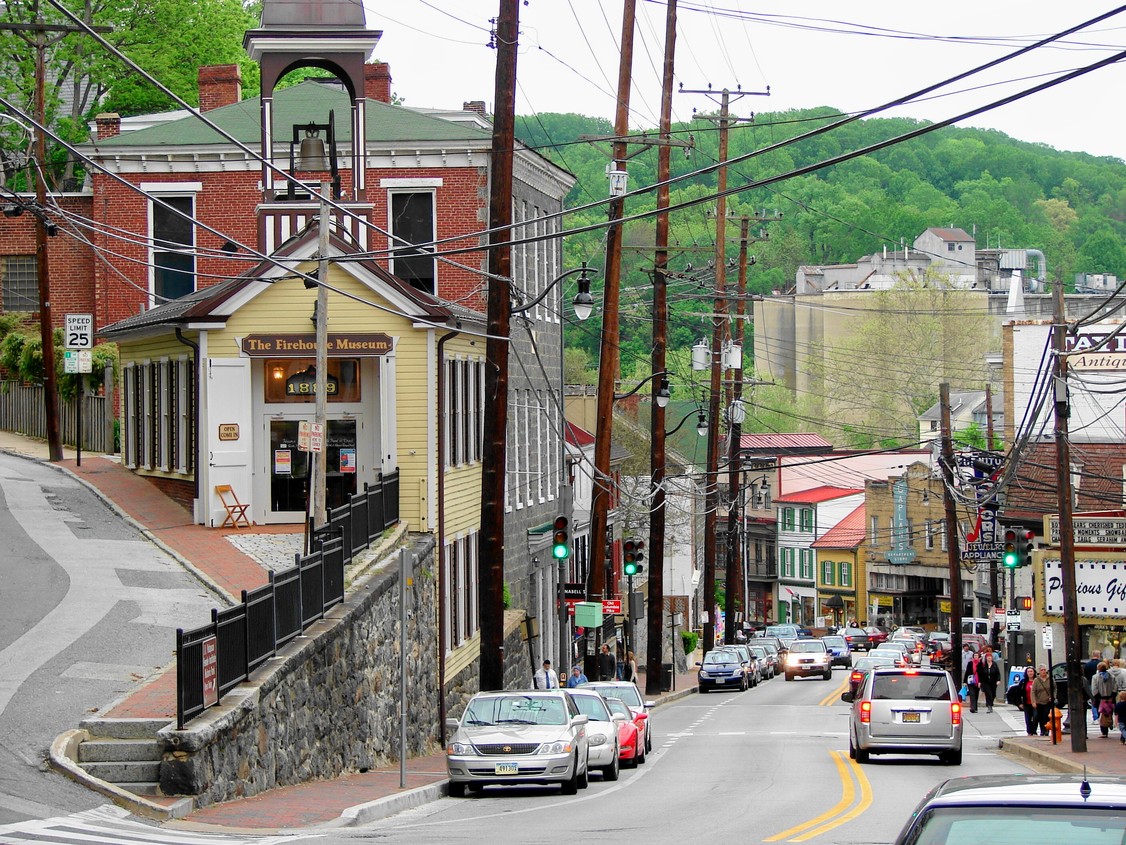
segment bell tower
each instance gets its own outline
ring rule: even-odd
[[[366,113],[365,66],[383,32],[367,29],[363,5],[353,0],[262,0],[261,27],[245,33],[244,48],[261,69],[261,150],[263,158],[282,170],[293,173],[299,170],[313,174],[308,181],[338,181],[338,169],[350,172],[349,205],[363,198],[365,189],[364,146]],[[311,113],[285,126],[275,125],[274,95],[277,84],[288,72],[302,68],[320,68],[339,78],[350,98],[350,115],[332,115],[326,106],[323,114]],[[264,164],[262,171],[263,202],[259,215],[260,249],[271,250],[301,225],[307,214],[293,206],[309,199],[301,193],[297,194]],[[336,127],[346,120],[350,128],[350,150],[342,168],[336,157]],[[283,156],[278,152],[287,146],[289,152]],[[366,234],[359,239],[366,244]]]

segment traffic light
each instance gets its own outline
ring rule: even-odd
[[[1014,569],[1020,567],[1020,556],[1017,549],[1017,532],[1012,529],[1007,529],[1004,534],[1004,545],[1002,558],[1003,566],[1007,569]]]
[[[1035,534],[1032,530],[1026,530],[1022,532],[1022,541],[1018,550],[1020,553],[1020,567],[1032,566],[1032,556],[1035,546],[1034,540]]]
[[[623,546],[624,573],[628,576],[635,576],[643,571],[644,545],[643,541],[631,538],[624,541]]]
[[[557,560],[562,560],[568,558],[570,554],[569,537],[569,520],[564,516],[559,516],[554,520],[553,527],[552,552],[552,557]]]

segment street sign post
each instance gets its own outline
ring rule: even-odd
[[[93,314],[65,314],[64,331],[65,347],[69,349],[78,350],[82,349],[87,350],[92,349],[94,345]]]
[[[1008,610],[1006,614],[1006,627],[1007,631],[1012,632],[1021,631],[1021,614],[1019,610]]]

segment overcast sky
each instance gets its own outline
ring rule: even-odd
[[[680,0],[675,82],[687,88],[770,90],[770,96],[747,96],[732,105],[732,114],[827,106],[854,112],[874,107],[942,81],[1102,14],[1110,4],[947,0],[941,3],[873,0],[850,4],[822,1]],[[394,91],[415,107],[460,107],[465,100],[485,100],[492,109],[496,53],[488,47],[490,22],[499,12],[499,0],[364,0],[369,27],[384,31],[374,57],[390,64]],[[623,0],[528,0],[520,5],[517,113],[574,112],[613,119]],[[1119,62],[958,124],[997,129],[1021,140],[1126,159],[1126,66]],[[887,114],[938,121],[969,111],[1126,50],[1126,13],[1122,13],[1048,46],[947,87]],[[658,121],[666,7],[664,0],[637,0],[631,128],[649,128]],[[674,99],[674,120],[690,120],[693,108],[713,108],[705,97],[679,93]]]

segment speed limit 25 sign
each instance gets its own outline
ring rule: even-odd
[[[84,349],[93,349],[94,342],[93,316],[89,314],[66,314],[64,326],[66,348],[79,350]]]

